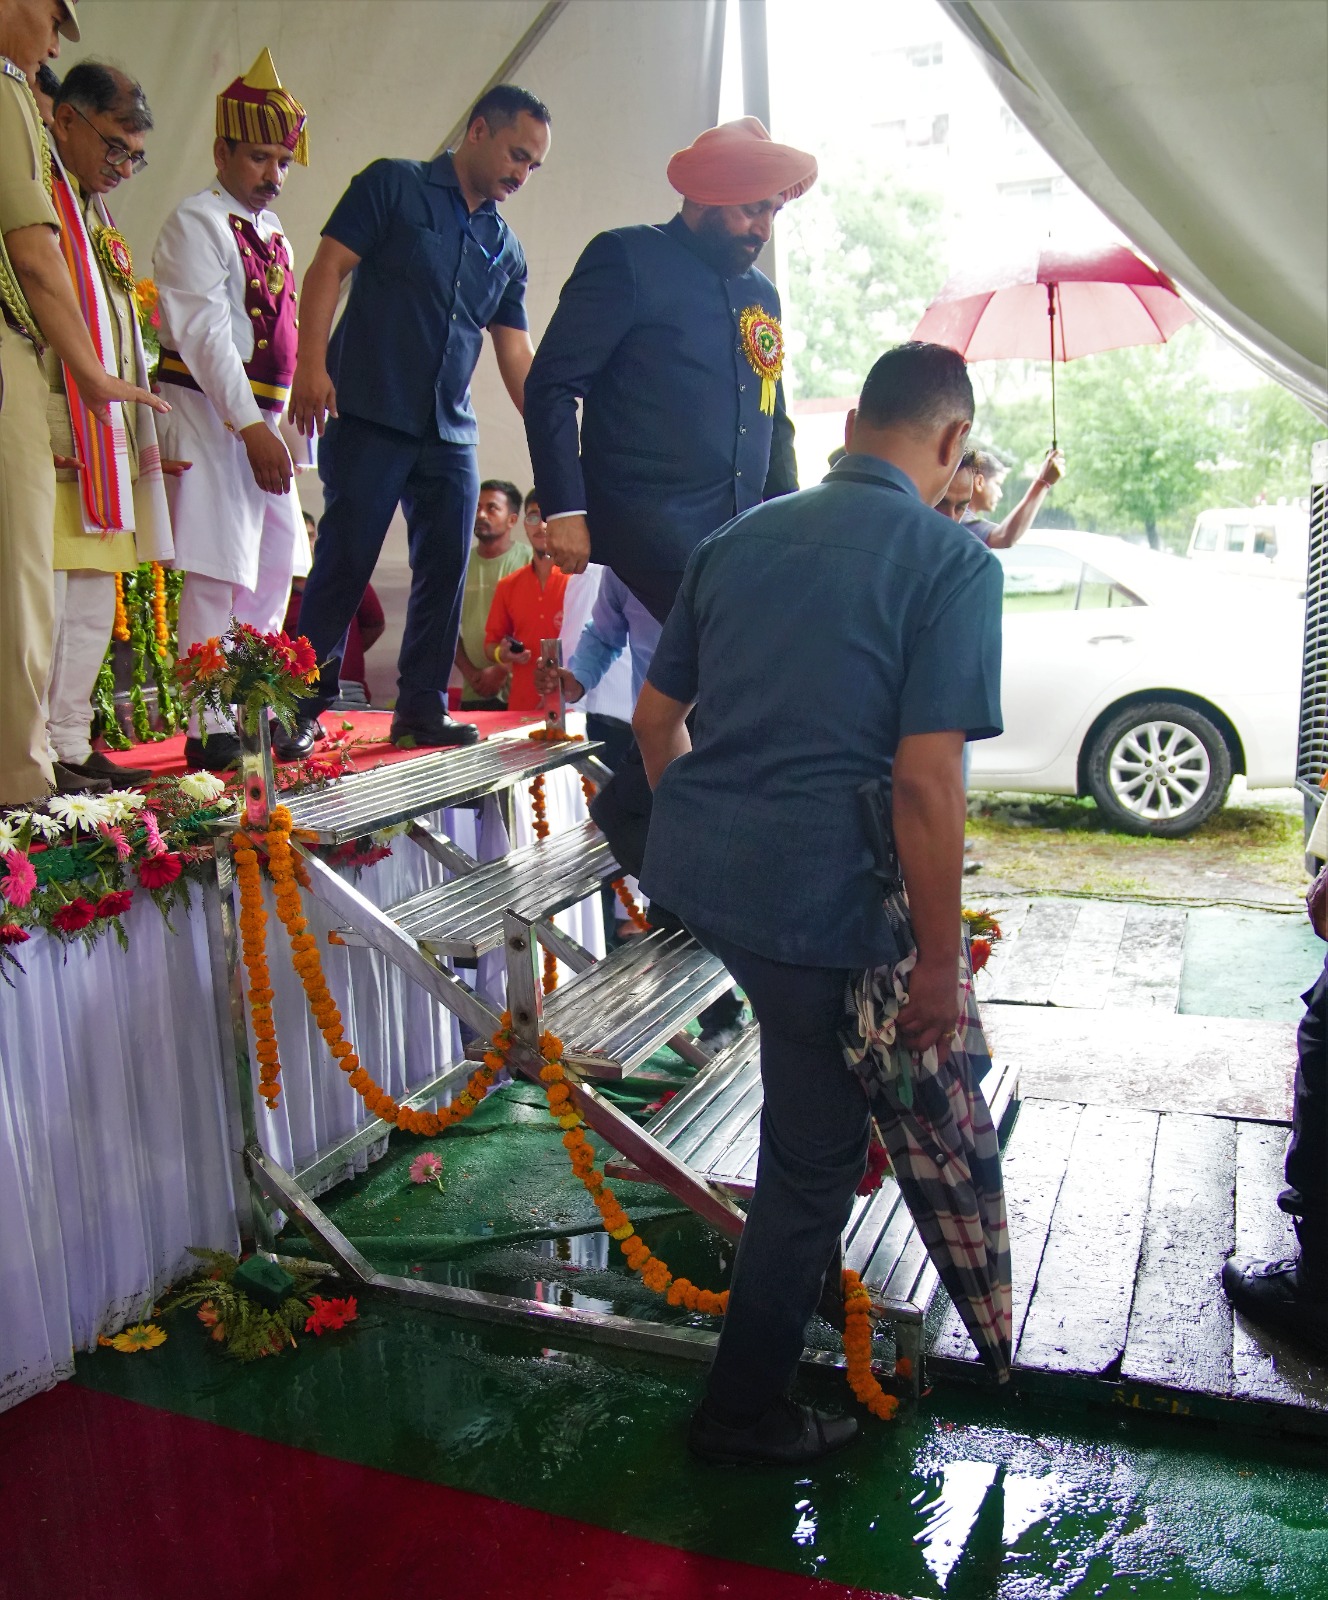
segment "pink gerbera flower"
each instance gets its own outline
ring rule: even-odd
[[[131,854],[132,849],[122,828],[116,825],[105,823],[99,823],[97,831],[114,847],[118,860],[127,860]]]
[[[157,855],[166,852],[166,846],[161,834],[154,812],[150,809],[144,809],[139,815],[144,826],[146,835],[145,846],[149,855]]]
[[[0,856],[5,868],[4,876],[0,878],[0,891],[8,902],[17,908],[26,907],[37,884],[36,873],[27,855],[20,851],[10,851]]]
[[[433,1183],[442,1191],[443,1186],[442,1179],[443,1164],[437,1154],[425,1151],[415,1157],[409,1168],[409,1177],[412,1182],[418,1184]]]

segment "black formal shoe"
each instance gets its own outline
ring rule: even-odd
[[[290,731],[274,718],[270,725],[271,750],[279,762],[297,761],[309,756],[319,738],[325,737],[321,724],[316,717],[300,715],[296,717]]]
[[[415,720],[394,716],[389,733],[390,742],[399,749],[406,749],[445,746],[468,746],[478,741],[479,731],[475,725],[440,714],[436,717]]]
[[[185,743],[185,759],[187,768],[191,771],[207,770],[220,774],[225,773],[239,764],[242,752],[241,741],[237,735],[223,732],[210,734],[205,744],[201,737],[187,736]]]
[[[686,1443],[693,1456],[715,1464],[768,1464],[799,1465],[815,1461],[849,1444],[856,1437],[860,1426],[854,1417],[837,1417],[786,1398],[776,1403],[757,1422],[741,1427],[728,1426],[711,1416],[704,1403],[692,1416]]]
[[[1328,1356],[1328,1292],[1309,1292],[1303,1280],[1299,1258],[1274,1261],[1259,1260],[1239,1261],[1232,1257],[1224,1263],[1221,1276],[1223,1289],[1231,1305],[1258,1326],[1281,1336],[1321,1357]]]
[[[156,775],[149,769],[140,769],[120,765],[103,752],[94,750],[84,762],[65,761],[60,764],[70,772],[94,779],[104,780],[110,788],[138,787],[150,781]]]
[[[55,784],[55,793],[61,795],[81,793],[103,793],[111,790],[112,784],[105,779],[89,775],[75,767],[56,761],[53,765]]]

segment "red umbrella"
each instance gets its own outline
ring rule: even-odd
[[[961,272],[948,280],[915,329],[913,338],[952,347],[971,361],[1004,358],[1052,359],[1053,448],[1056,442],[1054,362],[1123,347],[1163,343],[1196,315],[1180,298],[1169,277],[1145,263],[1127,247],[1115,244],[1076,252],[1047,249],[1011,263]]]

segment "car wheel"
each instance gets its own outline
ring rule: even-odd
[[[1122,831],[1161,837],[1181,837],[1193,831],[1222,806],[1233,774],[1230,753],[1220,730],[1207,718],[1189,706],[1160,702],[1131,705],[1112,718],[1095,736],[1087,757],[1088,788],[1100,809]]]

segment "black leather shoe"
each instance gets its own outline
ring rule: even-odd
[[[237,735],[220,732],[210,735],[205,743],[200,737],[188,736],[185,742],[185,759],[187,768],[191,771],[211,771],[222,775],[239,764],[242,751],[241,741]]]
[[[744,1427],[730,1427],[710,1416],[704,1403],[692,1416],[686,1443],[693,1456],[715,1464],[767,1464],[798,1465],[815,1461],[849,1444],[860,1430],[856,1418],[834,1416],[786,1398],[776,1403],[756,1422]]]
[[[1309,1293],[1301,1280],[1299,1259],[1273,1261],[1255,1260],[1242,1262],[1232,1258],[1224,1263],[1221,1276],[1223,1289],[1231,1305],[1259,1327],[1282,1336],[1319,1356],[1328,1356],[1328,1295]]]
[[[103,793],[110,790],[112,784],[105,779],[86,774],[81,769],[56,761],[53,765],[55,784],[55,793],[61,795],[81,793]]]
[[[471,745],[478,741],[479,731],[474,724],[456,720],[441,714],[433,718],[414,720],[394,716],[389,735],[390,742],[399,749]]]
[[[324,737],[324,731],[316,717],[297,716],[290,731],[274,718],[269,726],[272,751],[278,761],[287,762],[301,760],[310,754],[319,738]]]
[[[150,769],[139,769],[121,765],[101,751],[93,750],[84,762],[65,761],[60,764],[68,771],[93,779],[102,780],[111,788],[138,787],[150,781],[155,775]]]

